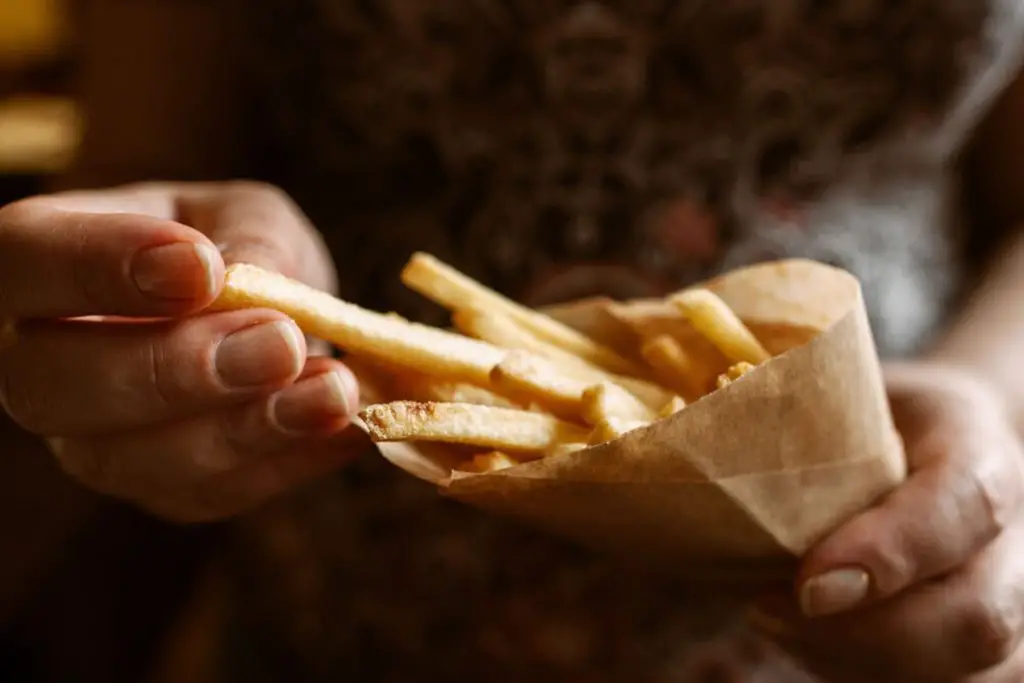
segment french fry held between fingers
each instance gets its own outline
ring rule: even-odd
[[[542,340],[521,326],[508,316],[469,308],[462,308],[453,312],[452,319],[456,328],[463,333],[494,345],[512,349],[523,350],[559,363],[559,369],[568,374],[576,375],[590,382],[612,381],[627,390],[651,408],[658,409],[672,398],[672,393],[646,380],[610,373],[567,351]]]
[[[672,296],[671,302],[691,321],[692,325],[734,363],[745,362],[756,365],[768,360],[770,356],[754,335],[725,302],[711,291],[704,289],[691,289]]]
[[[486,386],[491,370],[504,357],[504,351],[490,344],[445,331],[410,322],[398,317],[372,312],[286,277],[251,265],[239,264],[228,267],[222,293],[213,305],[213,309],[228,310],[243,308],[270,308],[290,316],[305,333],[328,341],[346,350],[373,359],[426,374]]]
[[[560,443],[586,441],[588,434],[587,430],[547,414],[503,408],[470,404],[398,401],[392,403],[369,406],[360,415],[372,440],[376,442],[409,441],[422,441],[469,445],[541,457],[547,450]]]
[[[401,274],[402,283],[449,310],[472,308],[501,312],[543,340],[578,356],[608,371],[627,375],[642,376],[644,368],[577,331],[543,314],[523,306],[487,288],[428,254],[416,253],[410,260]]]

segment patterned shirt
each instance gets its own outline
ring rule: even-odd
[[[254,108],[276,146],[266,174],[293,194],[324,233],[342,273],[343,294],[374,307],[439,323],[439,312],[399,285],[397,272],[413,250],[427,250],[514,297],[535,305],[601,293],[621,297],[654,295],[742,264],[786,256],[808,257],[845,267],[861,278],[878,346],[887,357],[914,353],[940,327],[962,285],[963,238],[958,227],[955,157],[978,120],[1017,70],[1024,45],[1024,3],[1016,0],[365,0],[267,0],[249,5],[259,47],[253,55],[265,98]],[[357,465],[266,507],[243,522],[234,547],[239,590],[238,622],[260,652],[265,672],[279,659],[293,681],[297,665],[310,680],[375,681],[709,681],[800,681],[804,677],[745,631],[729,599],[661,577],[640,576],[585,551],[441,498],[372,454]]]

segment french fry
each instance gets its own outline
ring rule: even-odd
[[[707,381],[711,381],[706,372],[697,367],[693,359],[674,337],[662,334],[647,341],[642,345],[642,355],[656,371],[663,382],[690,400],[695,400],[705,393]]]
[[[304,332],[331,342],[346,350],[389,364],[454,381],[487,386],[490,370],[503,359],[504,351],[490,344],[445,331],[406,321],[396,316],[375,313],[278,274],[249,265],[240,264],[228,267],[224,289],[213,307],[220,310],[258,307],[275,309],[291,317]]]
[[[474,473],[486,473],[498,471],[516,466],[520,463],[506,454],[500,451],[490,451],[492,452],[478,454],[468,461],[456,467],[455,469],[463,472]]]
[[[587,443],[575,442],[566,442],[556,444],[547,450],[544,457],[555,457],[566,454],[577,452],[585,449],[589,446]]]
[[[467,307],[500,312],[508,316],[543,340],[578,356],[608,371],[627,375],[642,376],[644,369],[638,364],[623,357],[613,350],[600,344],[575,330],[545,315],[520,305],[475,281],[433,257],[423,253],[416,253],[410,260],[402,272],[401,279],[405,285],[449,310],[455,310]]]
[[[745,362],[756,365],[768,360],[770,356],[754,335],[722,299],[707,289],[692,289],[676,294],[670,301],[683,312],[697,330],[713,343],[734,363]]]
[[[399,401],[370,406],[359,414],[373,442],[419,441],[461,444],[534,455],[538,457],[558,443],[586,441],[588,434],[587,430],[543,413],[469,404]]]
[[[613,385],[603,382],[586,388],[581,395],[581,401],[584,419],[591,425],[596,425],[609,420],[624,420],[646,422],[653,421],[656,417],[656,413],[637,401],[633,400],[624,392]]]
[[[754,365],[745,362],[741,362],[732,366],[724,373],[719,376],[717,380],[717,388],[722,389],[741,378],[748,373],[755,369]]]
[[[647,421],[610,418],[602,421],[595,426],[590,435],[589,445],[594,446],[620,438],[630,432],[648,425]]]
[[[563,372],[550,361],[521,351],[510,351],[491,373],[491,380],[495,388],[502,393],[524,403],[539,403],[557,415],[571,419],[586,419],[583,399],[584,393],[593,383],[570,373]],[[648,414],[651,410],[626,390],[610,382],[606,382],[624,412],[631,414]]]
[[[393,375],[392,382],[396,396],[414,401],[431,402],[463,403],[521,409],[525,407],[482,387],[467,383],[449,382],[426,375],[410,372],[400,372]]]
[[[524,350],[559,363],[561,370],[591,382],[610,381],[624,388],[650,407],[657,409],[671,399],[671,392],[650,382],[637,378],[610,373],[559,347],[545,342],[521,326],[508,316],[469,308],[462,308],[453,312],[452,319],[456,328],[463,333],[494,345],[512,349]]]
[[[666,418],[684,409],[687,405],[686,401],[681,396],[674,396],[671,400],[664,405],[659,411],[658,416],[660,418]]]

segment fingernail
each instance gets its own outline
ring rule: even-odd
[[[248,328],[234,333],[222,340],[216,352],[215,359],[216,370],[224,385],[237,388],[254,388],[281,382],[298,375],[304,362],[304,344],[301,333],[293,323],[285,320]]]
[[[338,420],[352,415],[351,397],[355,395],[348,377],[337,370],[316,377],[301,381],[277,394],[270,402],[270,412],[271,422],[283,432],[291,434],[305,434],[314,433],[329,427]]]
[[[138,288],[144,293],[160,298],[182,300],[202,298],[211,295],[216,289],[216,265],[220,257],[216,249],[209,245],[180,242],[144,250],[136,255],[131,266],[131,275]]]
[[[807,580],[800,589],[800,606],[804,614],[809,617],[826,616],[850,610],[865,600],[868,594],[870,578],[865,571],[855,568],[846,568],[832,571]]]

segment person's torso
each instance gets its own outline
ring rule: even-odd
[[[602,293],[625,297],[669,291],[727,268],[765,259],[798,256],[836,263],[861,278],[879,346],[885,354],[912,353],[941,325],[962,280],[953,160],[982,113],[1016,70],[1024,38],[1024,4],[1019,0],[647,0],[608,2],[523,0],[269,0],[251,10],[266,31],[261,43],[264,107],[281,151],[274,159],[277,180],[296,196],[331,244],[347,294],[373,306],[422,317],[430,312],[398,283],[397,272],[412,250],[427,250],[511,295],[535,304]],[[287,636],[316,668],[353,680],[454,680],[474,674],[486,680],[699,681],[683,643],[697,635],[691,600],[680,587],[632,580],[595,558],[438,499],[434,491],[370,455],[368,460],[253,517],[242,536],[249,579],[274,580],[272,595],[252,585],[270,615],[290,614]]]

